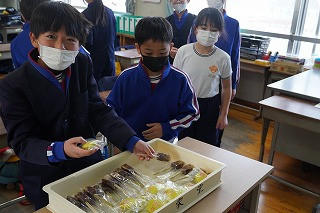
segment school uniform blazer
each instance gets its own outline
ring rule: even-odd
[[[97,82],[105,76],[115,76],[115,52],[116,30],[116,22],[114,14],[112,10],[104,6],[105,12],[107,19],[107,23],[105,27],[101,23],[97,25],[93,26],[88,36],[86,42],[85,47],[90,53],[93,62],[94,76]],[[88,8],[87,8],[82,12],[88,20],[92,22],[97,14],[94,13],[93,6],[94,2],[88,4]]]
[[[59,141],[64,141],[72,137],[81,136],[85,138],[95,137],[95,134],[99,131],[109,139],[114,142],[117,147],[123,150],[129,138],[135,135],[134,131],[120,118],[116,114],[110,107],[103,103],[99,96],[96,84],[92,74],[92,64],[89,56],[79,53],[74,64],[71,67],[71,74],[68,91],[65,93],[45,77],[38,71],[34,67],[29,61],[25,62],[20,68],[10,74],[0,81],[0,92],[1,116],[7,130],[9,147],[12,147],[17,155],[21,160],[21,176],[27,197],[32,201],[40,198],[36,196],[45,184],[49,183],[102,160],[100,151],[91,156],[78,159],[71,159],[55,164],[49,164],[47,157],[47,148],[52,142]]]

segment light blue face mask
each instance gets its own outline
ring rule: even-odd
[[[75,62],[75,59],[79,51],[75,51],[65,50],[54,48],[43,45],[41,45],[38,41],[39,47],[39,58],[41,58],[44,63],[50,68],[54,70],[63,70],[67,68],[73,63]]]
[[[196,37],[198,42],[203,46],[210,47],[208,46],[213,46],[218,40],[219,36],[219,32],[214,32],[203,30],[197,30],[197,34]]]

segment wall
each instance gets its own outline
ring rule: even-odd
[[[17,0],[0,0],[0,7],[13,7],[18,10],[19,10],[19,1]]]
[[[147,2],[143,2],[143,0],[136,0],[135,15],[140,16],[159,16],[164,17],[168,16],[167,11],[167,0],[161,0],[161,2],[157,4]]]

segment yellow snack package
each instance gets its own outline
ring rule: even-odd
[[[200,173],[197,173],[194,177],[193,181],[196,183],[198,183],[207,177],[207,174],[203,172],[198,172]]]
[[[147,191],[151,194],[156,195],[158,192],[158,188],[154,185],[150,185],[152,186],[147,187]]]
[[[146,208],[147,212],[151,213],[155,211],[164,205],[164,202],[158,199],[152,199],[148,201],[147,204]]]
[[[100,148],[99,149],[103,147],[104,146],[104,142],[99,140],[93,139],[87,139],[87,142],[80,145],[81,148],[87,150],[92,150],[96,147]]]

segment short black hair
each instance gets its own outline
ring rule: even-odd
[[[213,26],[218,29],[219,32],[224,33],[224,21],[222,13],[217,9],[215,8],[203,8],[199,13],[196,19],[195,26],[196,28],[200,26],[209,22],[210,25]]]
[[[21,0],[20,3],[20,11],[23,16],[23,17],[25,20],[26,21],[30,21],[32,14],[36,7],[44,2],[49,1],[51,0]]]
[[[161,17],[143,17],[138,23],[135,29],[135,36],[136,42],[140,45],[147,41],[151,39],[154,41],[157,41],[171,43],[173,36],[173,31],[171,26],[169,22],[165,19]]]
[[[63,27],[64,27],[67,35],[77,38],[79,40],[80,46],[84,44],[89,31],[92,24],[80,12],[70,5],[62,2],[50,2],[50,1],[42,4],[37,7],[34,11],[31,18],[30,23],[30,30],[38,39],[39,35],[49,31],[57,32]]]

